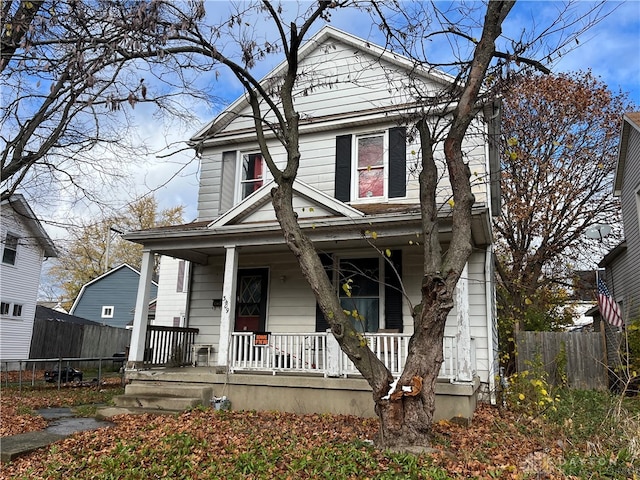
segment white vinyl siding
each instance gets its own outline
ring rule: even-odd
[[[631,125],[629,132],[624,172],[622,178],[622,187],[620,199],[625,238],[627,245],[627,260],[623,270],[616,274],[617,278],[608,285],[613,288],[616,299],[624,301],[623,315],[625,320],[640,318],[640,276],[637,271],[640,263],[640,201],[638,197],[640,193],[640,131]]]
[[[192,264],[193,269],[187,326],[200,329],[197,341],[201,344],[218,345],[219,341],[221,311],[222,307],[213,307],[213,299],[222,299],[222,286],[224,267],[224,257],[211,257],[207,265]]]
[[[18,254],[15,265],[0,264],[0,289],[1,301],[9,305],[7,314],[0,315],[0,359],[26,359],[29,355],[30,345],[42,264],[44,252],[34,239],[34,235],[25,225],[19,215],[14,212],[9,206],[2,205],[2,217],[0,223],[0,237],[3,241],[9,232],[20,239],[18,246]],[[21,305],[20,316],[14,316],[14,305]]]
[[[222,161],[222,152],[212,153],[208,152],[203,154],[200,160],[200,176],[198,198],[198,220],[214,219],[219,213],[221,194]]]
[[[186,311],[186,305],[188,293],[190,272],[191,264],[186,261],[177,259],[167,256],[162,256],[160,260],[158,287],[154,325],[173,326],[175,322],[174,318],[184,318]],[[178,285],[180,281],[181,266],[182,265],[182,288],[180,292]]]
[[[335,72],[340,80],[317,86],[296,98],[296,107],[304,118],[356,112],[360,109],[368,110],[389,106],[394,102],[406,103],[409,99],[402,93],[389,94],[389,89],[396,91],[387,83],[389,78],[395,78],[397,82],[407,77],[395,72],[398,67],[388,64],[380,67],[373,58],[364,60],[360,54],[354,56],[354,48],[331,40],[329,48],[320,48],[302,62],[301,72],[316,72],[320,69]],[[353,118],[340,122],[321,120],[323,131],[305,132],[309,128],[320,128],[317,122],[307,127],[302,121],[300,141],[301,158],[298,179],[334,197],[336,143],[334,138],[338,135],[351,134],[355,137],[376,132],[385,132],[399,124],[394,120],[377,119],[375,124],[362,124],[355,113]],[[226,155],[223,162],[223,152],[230,150],[230,145],[223,147],[204,148],[201,160],[201,176],[198,206],[198,219],[203,220],[212,220],[229,209],[229,189],[234,187],[229,184],[229,174],[237,175]],[[463,144],[465,155],[472,173],[473,192],[477,202],[488,203],[488,174],[485,141],[485,129],[482,119],[475,119]],[[391,203],[419,202],[419,188],[417,174],[420,152],[419,140],[415,134],[414,142],[407,145],[407,189],[405,198],[385,200]],[[446,168],[441,144],[436,149],[435,156],[441,175],[438,192],[438,203],[445,204],[450,198],[450,188],[447,177],[443,173]],[[224,128],[226,133],[246,128],[253,129],[252,120],[241,115]],[[272,156],[281,167],[286,158],[284,148],[274,140],[269,140],[269,145]],[[258,144],[239,142],[233,145],[237,152],[255,152]],[[239,201],[237,190],[231,198]],[[352,195],[352,204],[357,204],[356,196]],[[436,89],[435,85],[431,88],[432,93]],[[365,70],[357,71],[365,65]]]
[[[275,333],[298,333],[313,332],[315,327],[316,301],[292,254],[288,252],[270,253],[266,261],[264,254],[239,254],[239,268],[269,267],[269,295],[265,330]],[[222,297],[223,257],[211,257],[208,266],[195,265],[193,279],[189,326],[200,329],[198,343],[217,345],[219,335],[221,308],[212,306],[212,299]],[[484,252],[476,252],[470,257],[468,270],[470,331],[475,347],[477,362],[477,372],[483,382],[488,382],[490,368],[485,298]],[[414,307],[420,302],[420,281],[422,277],[421,268],[415,267],[422,264],[421,247],[403,247],[403,282]],[[413,334],[413,320],[409,304],[405,301],[403,305],[404,334]],[[445,335],[457,335],[457,313],[454,306],[448,317]],[[351,258],[354,254],[354,250],[333,252],[337,258]],[[380,329],[384,320],[384,299],[380,298]]]

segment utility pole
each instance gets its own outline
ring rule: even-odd
[[[107,235],[107,242],[106,249],[105,262],[104,273],[108,272],[110,268],[110,246],[112,239],[112,233],[115,233],[117,235],[122,235],[124,232],[118,229],[113,226],[110,226]]]

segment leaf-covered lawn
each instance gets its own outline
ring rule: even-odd
[[[2,386],[0,394],[0,437],[41,430],[47,427],[47,421],[36,414],[36,410],[49,407],[70,407],[83,405],[107,403],[115,395],[123,393],[123,389],[120,385],[120,378],[111,378],[99,386],[79,386],[71,384],[63,386],[59,389],[54,385],[42,385],[36,388],[24,387],[21,392],[17,387],[6,388]]]
[[[63,441],[19,459],[3,468],[5,478],[32,479],[113,479],[183,478],[188,479],[236,478],[289,478],[294,479],[317,478],[346,479],[379,478],[416,478],[433,479],[462,478],[634,478],[640,467],[638,460],[612,440],[611,425],[602,423],[608,409],[591,414],[580,411],[583,404],[593,410],[587,399],[572,396],[567,400],[569,418],[547,420],[522,416],[510,411],[480,404],[470,429],[448,421],[435,424],[434,453],[420,455],[394,454],[376,449],[370,444],[377,432],[377,420],[335,415],[301,415],[273,412],[220,412],[210,409],[196,409],[176,416],[126,415],[114,417],[115,426],[76,434]],[[599,429],[587,424],[591,418],[599,424]],[[637,441],[637,436],[623,441]],[[599,395],[600,400],[612,397]]]

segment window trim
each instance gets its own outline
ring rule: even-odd
[[[355,134],[353,136],[351,162],[351,170],[352,174],[351,183],[351,195],[352,203],[374,203],[388,200],[389,196],[389,133],[387,129],[382,131],[374,131]],[[359,140],[365,138],[379,137],[381,136],[383,140],[383,150],[382,167],[380,167],[383,171],[383,196],[359,197],[359,174],[360,170],[358,166]]]
[[[263,186],[268,182],[268,171],[264,157],[264,156],[260,150],[249,150],[245,151],[239,151],[236,161],[237,166],[236,171],[235,186],[234,205],[240,203],[251,195],[250,194],[243,198],[243,185],[250,181],[243,180],[243,165],[245,156],[256,155],[261,155],[261,177],[262,185],[254,190],[254,192]],[[252,180],[249,180],[255,182],[256,178]]]
[[[113,305],[105,305],[107,306],[102,306],[102,309],[101,318],[113,318],[114,316],[114,310],[115,310]]]
[[[1,263],[5,265],[15,266],[17,262],[18,256],[18,249],[20,238],[20,236],[10,231],[6,231],[3,245]],[[5,255],[7,251],[13,252],[13,261],[9,262],[5,261]],[[15,248],[9,248],[9,238],[15,239]]]

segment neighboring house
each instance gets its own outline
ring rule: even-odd
[[[272,182],[257,145],[249,106],[243,96],[191,139],[200,152],[201,170],[197,221],[184,225],[127,233],[125,238],[145,246],[129,363],[130,367],[149,366],[143,357],[150,346],[144,308],[148,302],[154,253],[191,262],[185,326],[197,329],[192,360],[215,366],[214,370],[200,371],[198,379],[217,385],[216,395],[229,394],[235,408],[276,408],[286,410],[373,414],[370,389],[346,357],[340,352],[292,253],[285,247],[271,202]],[[302,229],[312,238],[339,293],[338,285],[351,278],[357,286],[351,298],[341,298],[346,309],[355,305],[367,320],[358,325],[374,350],[396,375],[402,370],[413,325],[411,306],[419,303],[423,260],[420,234],[419,191],[416,167],[418,144],[408,133],[407,114],[416,104],[408,105],[405,82],[410,75],[432,92],[448,87],[453,80],[443,74],[417,71],[408,60],[332,27],[325,27],[306,43],[299,55],[301,76],[296,105],[300,113],[300,148],[302,159],[295,190],[294,204]],[[446,324],[443,365],[437,394],[448,400],[437,407],[436,416],[471,415],[479,387],[493,393],[496,370],[496,338],[492,244],[492,212],[498,208],[498,183],[489,180],[498,157],[486,136],[495,134],[496,106],[490,105],[477,116],[464,147],[474,181],[473,235],[474,249],[459,284],[456,304]],[[441,186],[439,227],[445,249],[451,224],[450,192],[445,178]],[[390,252],[390,264],[366,240],[375,231],[375,245]],[[269,139],[276,162],[285,157],[282,147]],[[399,274],[411,302],[402,297],[394,270]],[[266,83],[279,76],[283,64],[268,75]],[[314,75],[329,75],[327,85],[317,81]],[[281,375],[251,375],[268,372]]]
[[[29,353],[43,258],[57,257],[53,243],[22,195],[15,194],[0,204],[1,221],[0,226],[1,257],[0,265],[0,360],[17,360],[29,358]]]
[[[102,323],[69,314],[54,308],[50,308],[44,305],[37,305],[36,308],[35,320],[41,320],[61,322],[79,325],[89,325],[100,326]],[[35,356],[30,358],[36,358]]]
[[[72,315],[86,318],[101,324],[121,328],[125,328],[133,320],[140,272],[126,264],[122,264],[86,284],[82,287],[69,312]],[[151,281],[150,288],[150,298],[155,299],[157,292],[157,283]]]
[[[611,294],[621,307],[623,320],[627,325],[633,321],[640,321],[640,148],[640,112],[631,112],[623,115],[623,121],[620,138],[618,158],[614,180],[613,195],[620,199],[624,234],[624,240],[609,252],[605,256],[598,266],[606,270],[600,274],[605,281]],[[616,388],[619,374],[615,370],[615,366],[620,364],[623,337],[617,333],[619,329],[602,320],[601,315],[594,312],[594,329],[603,328],[606,335],[608,362],[610,369],[611,385]]]
[[[156,302],[155,313],[153,325],[158,325],[178,327],[185,327],[186,309],[188,294],[190,265],[188,261],[167,256],[162,256],[159,263],[158,286],[158,294]]]
[[[605,268],[604,278],[611,293],[621,307],[625,323],[635,320],[640,320],[640,276],[639,272],[640,264],[640,112],[624,113],[619,146],[619,155],[614,180],[614,196],[620,199],[625,240],[608,253],[599,264],[600,268]]]
[[[68,313],[63,307],[60,301],[38,301],[36,305],[41,306],[63,313]]]

